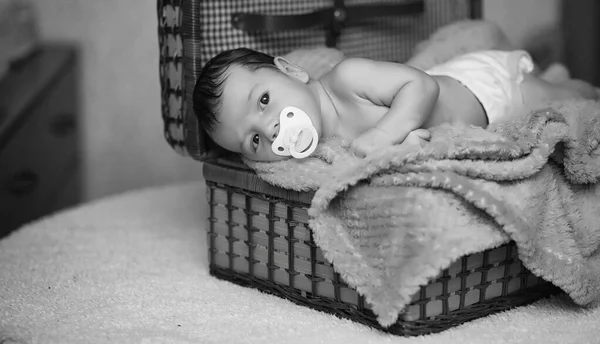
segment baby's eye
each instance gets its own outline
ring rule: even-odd
[[[267,105],[269,102],[270,98],[268,93],[266,93],[262,95],[260,99],[260,103],[264,105]]]
[[[254,136],[253,134],[252,141],[252,145],[254,150],[256,151],[259,143],[259,136],[260,135],[256,134]]]

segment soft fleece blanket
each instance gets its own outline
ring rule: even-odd
[[[381,325],[392,324],[419,288],[461,256],[494,247],[511,239],[517,243],[521,260],[531,271],[565,290],[577,304],[588,306],[597,304],[600,299],[600,268],[596,251],[600,242],[600,193],[596,183],[600,175],[600,105],[592,101],[572,101],[537,110],[515,120],[484,129],[459,125],[439,127],[433,131],[431,143],[423,149],[395,146],[364,159],[352,158],[339,142],[331,141],[321,146],[314,158],[273,163],[249,163],[263,179],[273,184],[295,190],[317,190],[309,211],[316,242],[344,279],[370,301]],[[420,55],[430,56],[425,48]]]
[[[392,324],[419,287],[463,255],[494,247],[510,238],[517,243],[521,260],[531,271],[565,290],[578,305],[596,305],[600,299],[600,267],[597,249],[600,242],[600,190],[596,183],[600,175],[600,105],[592,101],[572,101],[533,112],[528,116],[484,129],[457,125],[440,127],[433,131],[431,143],[422,149],[396,146],[364,159],[353,158],[335,141],[322,145],[317,158],[254,165],[260,176],[274,184],[300,190],[317,189],[309,211],[315,240],[345,280],[371,302],[382,326]]]

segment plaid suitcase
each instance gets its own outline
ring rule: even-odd
[[[422,288],[414,297],[402,318],[389,328],[381,328],[369,306],[361,296],[343,282],[313,240],[306,212],[313,194],[290,191],[267,184],[238,160],[224,154],[206,139],[193,114],[191,98],[195,81],[203,65],[221,50],[244,46],[274,54],[284,54],[296,48],[335,46],[347,55],[394,61],[404,61],[410,56],[413,46],[441,26],[457,20],[481,17],[481,0],[309,0],[305,1],[283,0],[158,0],[160,59],[160,73],[165,139],[179,154],[203,161],[210,215],[207,227],[211,275],[279,295],[293,302],[348,318],[395,334],[414,335],[437,332],[481,316],[533,301],[555,291],[549,284],[535,276],[524,267],[516,255],[515,243],[510,243],[498,248],[463,257]]]
[[[192,111],[192,94],[195,81],[203,65],[212,57],[223,50],[243,46],[256,49],[274,55],[287,53],[296,48],[310,48],[328,45],[340,49],[347,55],[402,62],[410,56],[414,45],[427,37],[436,29],[453,21],[481,16],[481,0],[302,0],[257,0],[253,1],[209,0],[158,0],[160,60],[160,75],[165,139],[180,154],[199,160],[206,160],[223,154],[207,140]]]

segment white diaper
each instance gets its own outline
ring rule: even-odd
[[[531,56],[525,51],[520,50],[514,51],[495,51],[491,50],[471,53],[459,56],[426,71],[429,75],[447,76],[457,80],[470,90],[477,98],[486,112],[489,123],[497,121],[508,115],[517,108],[523,105],[523,100],[519,85],[524,80],[524,74],[533,72],[534,66]]]

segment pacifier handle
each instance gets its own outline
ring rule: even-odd
[[[310,146],[303,152],[296,152],[296,143],[298,138],[298,134],[294,134],[292,141],[290,145],[289,150],[290,154],[295,158],[300,159],[307,157],[315,151],[318,141],[313,138],[317,137],[317,130],[313,127],[309,127],[311,128],[306,128],[302,129],[299,133],[300,133],[304,130],[310,130],[310,134],[313,139]]]

